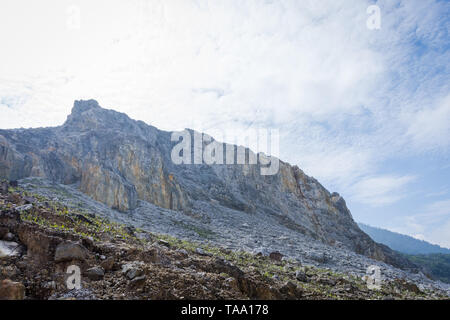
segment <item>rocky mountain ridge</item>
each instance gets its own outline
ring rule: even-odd
[[[316,180],[308,176],[299,168],[280,161],[279,174],[263,177],[260,173],[260,164],[208,165],[175,165],[170,157],[175,142],[171,142],[171,134],[115,111],[101,108],[95,100],[75,101],[72,112],[62,126],[51,128],[0,130],[0,178],[15,180],[31,177],[40,177],[56,183],[74,186],[93,199],[123,213],[122,218],[132,219],[149,215],[156,210],[167,210],[182,220],[187,217],[207,225],[220,235],[222,224],[214,225],[215,221],[227,218],[227,230],[233,234],[233,225],[239,226],[242,221],[248,221],[252,226],[264,222],[260,227],[270,236],[276,228],[289,237],[319,241],[333,247],[343,248],[401,268],[415,268],[412,264],[385,246],[376,243],[359,228],[352,218],[343,198],[338,193],[330,193]]]

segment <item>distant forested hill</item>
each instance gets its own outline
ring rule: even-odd
[[[376,242],[384,244],[388,246],[392,249],[403,253],[410,254],[435,254],[439,253],[446,254],[450,254],[450,249],[440,247],[440,246],[429,243],[425,241],[416,239],[412,237],[397,233],[389,231],[384,229],[373,227],[360,223],[358,223],[359,227],[372,238]]]
[[[444,282],[450,283],[450,254],[426,254],[414,255],[404,254],[405,258],[406,257],[416,264],[422,267],[425,273],[435,279],[438,279]]]
[[[434,244],[405,235],[389,231],[384,229],[373,227],[360,223],[358,223],[359,227],[375,241],[386,245],[395,250],[403,254],[404,256],[417,265],[423,268],[423,272],[434,279],[438,279],[444,282],[450,283],[450,249],[444,248]]]

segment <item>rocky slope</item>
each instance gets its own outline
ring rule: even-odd
[[[84,209],[70,208],[59,202],[25,190],[20,187],[13,187],[4,182],[0,186],[0,299],[449,299],[449,293],[432,286],[425,288],[403,279],[386,279],[379,290],[369,290],[363,280],[359,277],[334,272],[328,269],[303,265],[297,261],[283,258],[279,252],[271,252],[269,256],[251,254],[150,233],[134,227],[112,222]],[[71,282],[73,266],[80,268],[80,288],[67,287]]]
[[[261,164],[227,165],[175,165],[170,158],[172,149],[176,143],[171,141],[171,134],[157,129],[142,122],[133,120],[121,113],[101,108],[95,100],[75,101],[72,112],[62,126],[51,128],[0,130],[0,177],[10,180],[16,180],[28,177],[40,177],[56,183],[74,186],[90,197],[120,211],[128,219],[143,219],[154,212],[170,212],[182,221],[192,217],[194,221],[220,234],[222,225],[229,224],[226,228],[234,238],[241,225],[250,223],[256,239],[258,233],[265,232],[261,241],[264,246],[268,236],[320,242],[336,248],[344,248],[356,253],[403,268],[415,268],[412,264],[385,246],[375,243],[354,222],[343,198],[336,193],[330,193],[316,180],[306,175],[299,168],[280,161],[280,170],[276,175],[264,176],[260,174]],[[273,245],[285,245],[282,239]]]

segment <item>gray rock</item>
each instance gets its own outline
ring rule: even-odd
[[[88,224],[92,224],[94,222],[88,218],[81,214],[71,214],[71,216],[72,216],[76,219],[80,221],[84,222]]]
[[[4,240],[9,241],[15,240],[14,239],[14,235],[12,233],[8,232],[4,237]]]
[[[142,286],[144,285],[146,280],[146,276],[144,274],[143,276],[139,276],[134,278],[130,281],[130,285],[134,287]]]
[[[14,209],[18,211],[20,212],[29,210],[34,206],[31,204],[24,204],[26,205],[19,206]]]
[[[129,270],[126,274],[127,278],[131,280],[138,276],[142,275],[143,271],[141,269],[133,268]]]
[[[320,263],[326,263],[328,259],[327,255],[323,252],[320,253],[316,252],[312,252],[308,254],[308,256],[309,258]]]
[[[14,282],[8,279],[5,279],[0,281],[0,300],[23,300],[25,296],[25,287],[22,283],[16,282]]]
[[[212,256],[211,254],[207,252],[200,248],[196,248],[195,252],[200,255],[205,256]]]
[[[85,272],[85,275],[90,279],[95,281],[103,279],[103,278],[105,274],[105,270],[101,267],[98,266],[87,269]]]
[[[0,258],[5,257],[9,257],[20,256],[21,254],[21,248],[19,244],[15,242],[8,241],[4,241],[0,240]]]
[[[160,244],[166,247],[170,247],[170,243],[167,241],[161,239],[157,242]]]
[[[0,194],[7,194],[9,185],[7,181],[0,181]]]
[[[123,274],[130,280],[131,280],[142,275],[143,273],[143,269],[142,271],[141,266],[142,264],[138,262],[136,262],[132,263],[126,264],[122,266],[122,274]]]
[[[280,252],[276,251],[269,253],[270,260],[271,259],[275,261],[281,261],[283,257],[283,256]]]
[[[66,242],[58,245],[55,252],[55,262],[60,262],[76,260],[83,261],[88,257],[88,252],[86,248],[76,243]]]
[[[101,267],[106,271],[110,271],[112,270],[114,266],[115,260],[113,257],[109,257],[102,261],[101,263]]]
[[[45,283],[44,283],[43,287],[47,289],[53,289],[53,290],[57,288],[57,285],[55,281],[50,281]]]
[[[10,233],[8,228],[0,226],[0,240],[5,240],[10,241],[6,239],[5,238],[8,233]]]
[[[295,274],[296,279],[299,281],[304,282],[308,282],[308,277],[305,272],[301,270],[297,270]]]

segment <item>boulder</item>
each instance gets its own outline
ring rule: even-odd
[[[8,182],[4,181],[1,181],[0,184],[0,194],[7,194],[8,192],[8,186],[9,188]]]
[[[234,278],[238,279],[243,278],[245,274],[244,273],[241,269],[234,265],[230,262],[222,259],[220,258],[216,258],[213,263],[212,265],[213,269],[207,271],[210,272],[225,273],[229,275]]]
[[[90,268],[89,269],[85,271],[85,276],[87,276],[90,280],[94,280],[95,281],[103,279],[103,278],[105,274],[105,270],[101,267],[98,266]]]
[[[27,249],[27,257],[28,257],[35,261],[42,263],[53,260],[56,247],[61,243],[62,239],[56,236],[47,233],[42,231],[38,225],[28,224],[19,224],[17,232],[18,237],[20,241]]]
[[[308,278],[305,272],[301,270],[297,270],[295,274],[296,279],[301,282],[307,282],[308,280]]]
[[[157,242],[160,244],[166,247],[170,247],[170,243],[167,241],[161,239]]]
[[[281,261],[283,257],[283,256],[280,252],[276,251],[269,253],[269,255],[270,259],[276,261]]]
[[[416,294],[418,294],[422,293],[418,286],[415,284],[411,282],[409,282],[403,279],[396,279],[393,283],[396,287],[402,290],[406,290],[412,292]]]
[[[91,220],[85,216],[84,215],[75,213],[76,214],[71,214],[71,216],[72,216],[76,219],[82,222],[84,222],[90,225],[93,223],[92,220]]]
[[[60,262],[76,260],[83,261],[88,258],[88,253],[87,249],[79,244],[75,243],[67,242],[66,243],[62,243],[57,246],[55,253],[55,262]]]
[[[142,287],[144,285],[146,280],[146,276],[144,275],[142,276],[136,277],[131,280],[130,282],[130,286],[135,287]]]
[[[141,263],[137,262],[133,262],[133,263],[126,264],[122,266],[122,274],[124,274],[129,280],[133,280],[133,279],[142,275],[143,275],[143,271],[141,268]]]
[[[14,240],[14,235],[12,233],[8,232],[4,237],[5,242],[6,241],[10,241]]]
[[[19,244],[15,242],[8,241],[4,241],[0,240],[0,258],[5,257],[7,257],[20,256],[21,252],[21,248]]]
[[[17,188],[19,185],[17,180],[11,180],[10,179],[9,184],[12,188]]]
[[[31,204],[24,204],[26,205],[19,206],[15,208],[15,210],[20,212],[29,210],[34,206]]]
[[[126,273],[126,277],[131,280],[141,275],[142,275],[143,271],[141,269],[137,268],[133,268],[131,269]]]
[[[26,197],[23,197],[24,202],[25,200],[25,204],[32,204],[37,202],[35,198],[31,197],[29,197],[25,196]]]
[[[211,254],[207,252],[200,248],[196,248],[195,252],[200,255],[205,256],[211,256]]]
[[[298,299],[302,297],[303,293],[302,289],[300,288],[292,282],[291,281],[287,281],[280,289],[280,292],[285,295],[290,299]]]
[[[25,288],[23,284],[18,282],[14,282],[8,279],[6,279],[0,282],[0,300],[23,300],[25,296]]]
[[[112,270],[114,266],[115,260],[113,257],[109,257],[102,261],[101,263],[101,267],[106,271],[110,271]]]
[[[329,259],[325,252],[311,252],[307,254],[308,258],[315,261],[320,263],[324,263],[328,262]]]
[[[5,238],[8,233],[9,233],[9,229],[5,227],[0,227],[0,240],[6,240]]]

